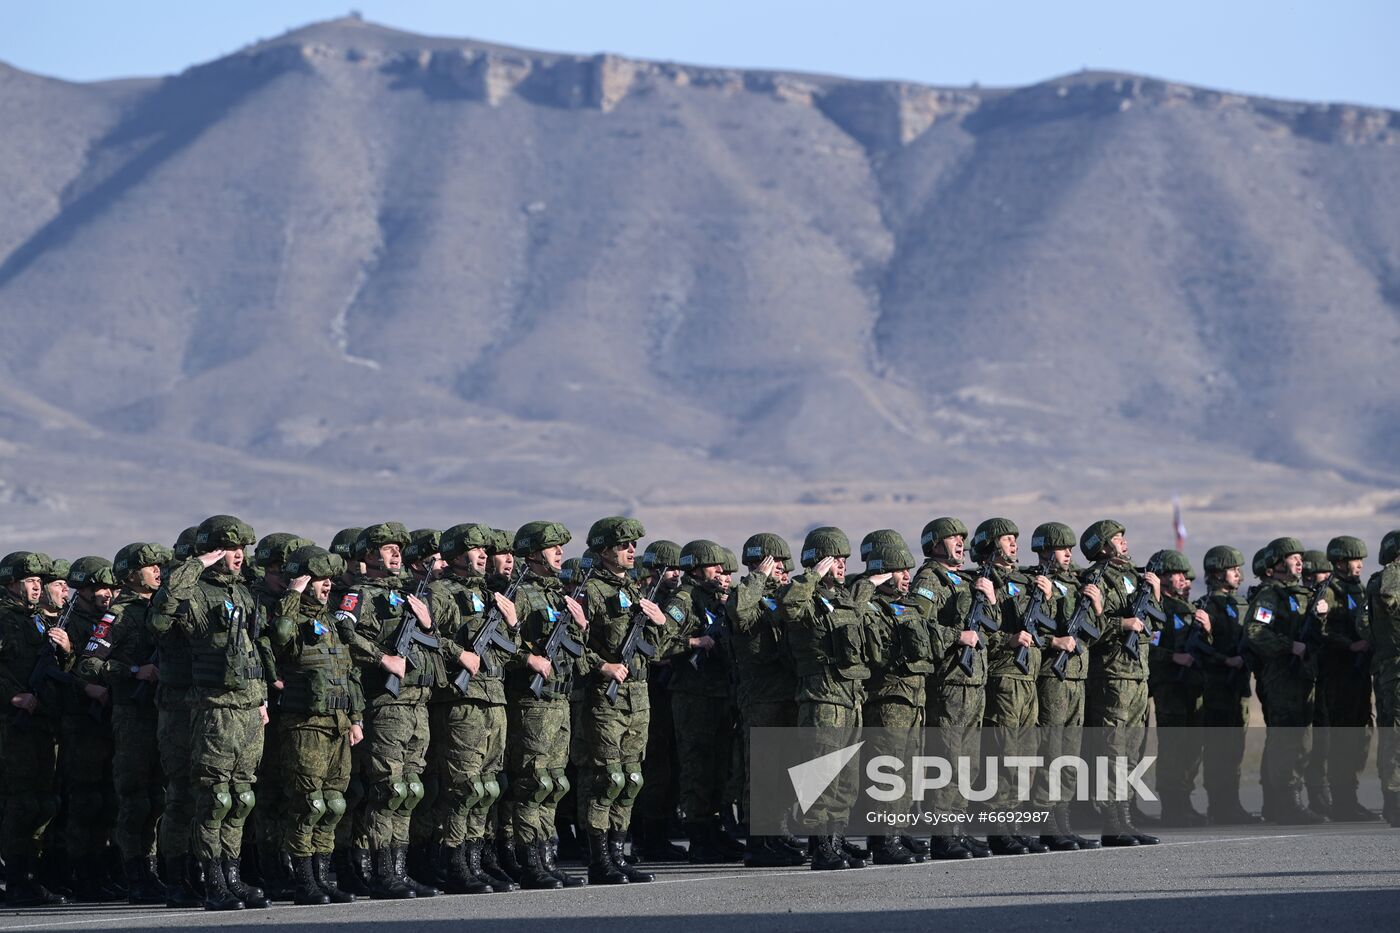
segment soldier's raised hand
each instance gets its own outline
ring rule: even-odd
[[[429,609],[425,603],[415,595],[409,594],[406,598],[407,603],[417,620],[420,628],[427,630],[432,628],[432,621]]]
[[[228,552],[227,549],[219,549],[196,556],[203,567],[207,569],[213,566],[225,558]]]
[[[292,590],[299,593],[304,593],[306,588],[309,584],[311,579],[310,575],[303,575],[293,578],[289,585]]]
[[[763,558],[757,568],[757,572],[767,578],[771,578],[777,566],[777,562],[775,558],[770,555]]]
[[[588,621],[581,606],[578,601],[571,596],[565,596],[565,604],[570,614],[581,629],[586,630],[588,626]]]
[[[821,559],[813,568],[813,572],[818,580],[825,579],[835,565],[836,561],[834,557],[829,556]]]
[[[511,628],[517,627],[519,620],[513,602],[500,593],[493,593],[495,603],[507,625]]]
[[[645,599],[641,599],[638,604],[641,610],[651,624],[664,626],[667,622],[667,618],[658,605],[651,600]]]

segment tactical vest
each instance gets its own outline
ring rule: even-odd
[[[565,594],[561,583],[554,577],[544,577],[528,572],[517,592],[516,602],[522,648],[518,662],[522,662],[529,652],[543,655],[546,643],[560,621],[567,625],[577,641],[583,633],[577,631],[564,601]],[[552,660],[552,674],[544,682],[540,701],[550,701],[570,697],[576,660],[570,655],[562,651]],[[507,696],[530,703],[535,699],[528,686],[535,676],[523,663],[515,663],[507,670]]]
[[[197,619],[190,640],[192,680],[195,686],[207,690],[219,691],[240,689],[255,681],[262,681],[264,673],[257,647],[257,613],[253,602],[245,588],[220,586],[201,579],[198,585],[203,598],[201,606],[195,601],[195,612],[204,614],[204,619]]]
[[[862,681],[870,677],[864,631],[860,615],[846,591],[838,587],[829,593],[813,592],[809,611],[810,624],[788,626],[788,638],[798,677],[827,673],[847,681]]]
[[[884,660],[883,667],[896,676],[932,674],[937,670],[932,640],[922,615],[897,598],[877,594],[870,603],[879,611],[890,628],[891,638],[889,642],[890,656]]]
[[[357,590],[359,599],[368,602],[380,627],[376,644],[388,654],[393,654],[396,637],[406,617],[409,625],[417,626],[417,621],[409,608],[404,591],[396,586],[386,586],[387,580],[365,581]],[[402,680],[402,688],[416,687],[428,689],[438,685],[441,671],[440,655],[415,642],[410,642],[408,657],[414,662],[408,665]],[[364,675],[366,696],[386,693],[387,671],[377,665],[366,669]]]
[[[348,649],[338,642],[333,622],[328,619],[312,618],[299,621],[296,638],[301,650],[294,655],[283,659],[278,669],[284,684],[278,705],[281,710],[298,713],[324,715],[337,711],[351,711],[349,678],[351,663]]]

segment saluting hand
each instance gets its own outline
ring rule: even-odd
[[[495,603],[508,627],[513,628],[517,627],[519,622],[515,607],[513,602],[500,593],[494,593],[493,596]]]
[[[408,606],[415,616],[418,622],[420,628],[426,631],[432,628],[432,621],[429,609],[416,595],[410,594],[406,597]]]
[[[667,622],[667,618],[656,603],[647,599],[641,599],[638,604],[640,609],[647,618],[651,624],[664,626]]]
[[[588,626],[588,621],[580,604],[572,596],[565,596],[565,604],[570,614],[581,629],[586,630]]]

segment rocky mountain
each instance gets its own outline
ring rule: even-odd
[[[662,536],[738,538],[762,526],[796,536],[814,524],[899,528],[912,538],[933,514],[1086,522],[1109,512],[1134,521],[1141,553],[1169,543],[1170,496],[1182,495],[1197,555],[1220,534],[1251,548],[1277,533],[1378,535],[1400,522],[1400,113],[1259,99],[1122,74],[1082,73],[1016,89],[953,88],[544,53],[406,33],[348,18],[312,25],[166,79],[72,85],[0,66],[0,401],[0,531],[8,545],[108,553],[131,538],[165,538],[213,511],[237,511],[263,532],[286,528],[324,537],[342,525],[398,517],[413,526],[558,517],[583,528],[598,514],[629,511]]]

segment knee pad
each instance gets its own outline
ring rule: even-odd
[[[322,792],[325,808],[325,815],[320,819],[319,828],[325,830],[333,830],[347,811],[347,802],[343,795],[336,791],[327,790]]]
[[[625,785],[622,791],[622,801],[629,806],[635,802],[644,784],[641,762],[632,762],[624,765],[625,771]]]
[[[405,799],[401,805],[401,809],[406,812],[411,812],[424,798],[426,790],[420,775],[415,773],[409,773],[404,776],[406,791]]]
[[[222,822],[226,819],[233,808],[233,796],[227,783],[220,783],[212,786],[210,792],[213,801],[212,808],[212,817],[214,822]]]
[[[548,804],[557,807],[572,787],[564,769],[553,769],[549,771],[549,776],[553,784],[553,790],[547,800]]]
[[[622,795],[626,782],[626,775],[620,763],[610,761],[605,767],[600,769],[597,792],[601,801],[610,805]]]
[[[479,806],[485,795],[484,783],[481,775],[472,775],[462,789],[456,807],[456,811],[463,814],[470,812]]]
[[[538,770],[521,775],[514,783],[515,799],[520,802],[529,803],[537,806],[543,804],[550,796],[554,789],[554,783],[548,771]]]
[[[379,798],[384,802],[390,811],[397,811],[401,809],[408,797],[409,791],[407,782],[401,779],[391,779],[380,784],[377,789]]]
[[[504,791],[504,774],[494,774],[485,776],[482,782],[482,798],[478,806],[484,810],[489,810],[502,795]]]
[[[322,792],[314,791],[307,795],[304,802],[305,810],[304,825],[313,827],[319,822],[324,819],[327,813],[327,803]]]
[[[226,821],[233,825],[242,825],[251,813],[256,803],[256,797],[252,785],[248,784],[238,784],[233,787],[234,793],[233,809]]]

